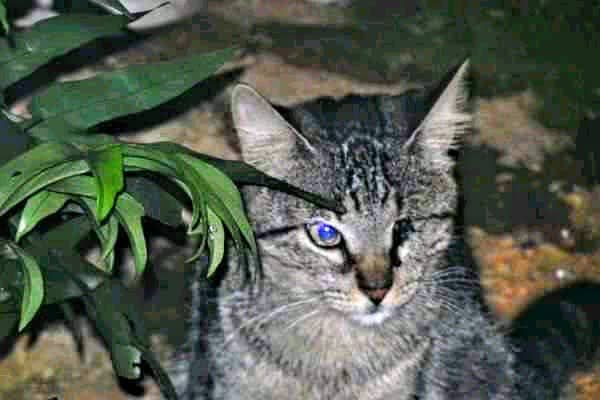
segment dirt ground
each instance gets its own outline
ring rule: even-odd
[[[546,128],[536,116],[536,105],[541,100],[534,91],[526,89],[490,96],[475,96],[476,129],[466,140],[460,171],[465,197],[466,236],[481,270],[482,280],[492,310],[508,322],[534,300],[550,292],[582,280],[600,283],[600,205],[600,185],[581,185],[582,166],[573,155],[574,132]],[[115,378],[108,356],[98,339],[82,319],[85,354],[78,355],[73,337],[61,324],[52,324],[32,343],[26,334],[0,360],[0,400],[45,400],[55,396],[62,400],[122,400],[159,398],[157,386],[148,378],[133,386]],[[396,93],[421,84],[408,79],[379,83],[335,72],[316,63],[298,63],[278,51],[259,50],[250,53],[237,63],[243,70],[236,80],[249,83],[274,102],[288,105],[324,95],[338,97],[352,93]],[[214,97],[203,100],[172,120],[146,130],[122,134],[123,139],[141,142],[172,140],[198,151],[226,158],[236,158],[235,141],[226,121],[226,95],[221,92]],[[182,337],[182,272],[186,252],[162,236],[152,241],[151,249],[159,290],[145,302],[144,314],[153,333],[153,343],[162,359],[167,359],[172,348]],[[210,13],[240,26],[243,32],[253,23],[267,20],[336,26],[345,22],[348,17],[343,10],[319,7],[314,4],[290,0],[267,0],[239,1],[210,2]],[[158,41],[137,47],[110,60],[111,66],[161,58],[191,51],[199,40],[196,29],[183,29]],[[577,375],[578,400],[600,399],[600,369]]]

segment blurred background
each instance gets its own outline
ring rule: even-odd
[[[168,13],[137,28],[134,44],[128,44],[131,38],[101,42],[58,63],[37,80],[78,79],[133,63],[161,61],[191,53],[211,51],[235,44],[245,47],[240,57],[199,89],[138,118],[106,125],[105,130],[119,132],[124,140],[147,142],[170,139],[199,151],[226,158],[237,158],[236,142],[228,118],[228,90],[237,80],[249,83],[277,104],[289,105],[323,96],[339,97],[352,93],[398,93],[411,88],[426,87],[467,56],[473,64],[472,94],[476,128],[465,140],[458,172],[464,190],[465,234],[479,268],[492,311],[507,322],[538,298],[579,281],[600,282],[600,1],[533,0],[529,1],[271,0],[174,0]],[[22,337],[0,360],[0,400],[51,398],[89,400],[110,398],[114,400],[158,398],[158,390],[150,378],[134,384],[117,381],[101,345],[82,319],[84,354],[79,356],[72,334],[59,323],[38,322],[44,327],[39,336]],[[190,254],[182,232],[166,232],[157,227],[151,246],[153,268],[143,283],[129,282],[143,300],[143,312],[160,356],[166,359],[174,347],[183,340],[185,258]],[[23,30],[40,18],[74,10],[99,11],[81,0],[8,1],[11,16]],[[578,400],[600,398],[600,369],[576,376]],[[15,88],[12,97],[14,110],[26,110],[28,95],[42,88],[41,82]],[[127,280],[128,255],[123,253],[122,275]],[[132,10],[145,0],[123,2]]]

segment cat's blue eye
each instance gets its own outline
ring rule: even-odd
[[[341,241],[341,235],[338,230],[331,225],[324,222],[314,222],[316,223],[307,224],[307,231],[309,235],[313,242],[319,246],[324,247],[333,247],[338,245]]]

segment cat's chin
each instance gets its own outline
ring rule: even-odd
[[[352,313],[351,319],[356,322],[363,326],[372,326],[379,325],[389,318],[392,314],[388,309],[379,307],[369,312]]]

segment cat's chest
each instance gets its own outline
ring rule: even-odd
[[[224,381],[228,384],[217,389],[217,399],[222,400],[260,399],[268,400],[283,399],[322,400],[410,400],[414,399],[418,376],[428,345],[424,344],[416,348],[412,354],[385,371],[372,376],[363,382],[355,383],[343,377],[316,382],[312,379],[299,376],[290,376],[268,361],[255,359],[250,353],[244,351],[244,356],[237,359],[236,365],[223,365],[223,372],[228,376]],[[361,354],[354,355],[359,358]]]

